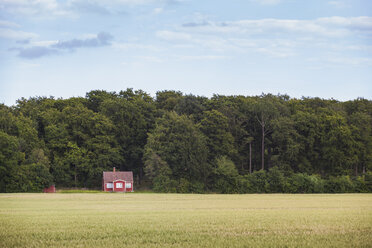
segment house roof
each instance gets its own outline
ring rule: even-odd
[[[122,171],[118,172],[103,172],[103,178],[104,182],[112,182],[120,179],[126,181],[133,181],[133,175],[132,171]]]

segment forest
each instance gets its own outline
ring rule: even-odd
[[[57,99],[50,97],[20,98],[14,106],[0,105],[0,192],[40,192],[43,188],[53,184],[58,188],[102,188],[102,171],[111,171],[113,167],[122,171],[133,171],[135,179],[135,189],[148,189],[159,192],[202,193],[331,193],[358,192],[372,192],[372,101],[361,98],[349,101],[305,97],[298,99],[286,95],[234,96],[214,95],[210,98],[183,93],[179,91],[158,91],[154,97],[141,90],[128,89],[118,92],[95,90],[88,92],[85,97],[74,97],[66,99]]]

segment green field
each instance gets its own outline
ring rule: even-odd
[[[372,194],[304,195],[273,194],[231,195],[165,194],[140,194],[136,193],[124,194],[115,193],[69,194],[0,194],[0,247],[372,247]]]

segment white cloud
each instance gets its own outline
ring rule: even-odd
[[[154,56],[136,56],[135,58],[140,60],[142,61],[156,63],[160,63],[164,61],[158,57]]]
[[[216,55],[197,55],[195,56],[179,56],[178,58],[181,60],[218,60],[230,58],[231,57],[226,56]]]
[[[337,37],[349,35],[355,32],[372,33],[372,17],[363,16],[359,17],[335,17],[320,18],[312,20],[274,19],[243,20],[219,23],[217,22],[209,22],[204,25],[184,25],[182,26],[190,32],[211,33],[230,33],[258,35],[262,34],[279,35],[298,35],[298,34],[311,36],[315,35],[326,36],[335,36]]]
[[[358,31],[362,30],[370,32],[372,32],[372,17],[365,16],[355,17],[339,17],[336,16],[332,17],[320,18],[315,21],[321,25],[325,25],[331,28],[347,29],[351,31]]]
[[[163,8],[155,8],[153,11],[154,14],[159,14],[163,12]]]
[[[252,0],[250,1],[256,2],[263,5],[276,5],[282,2],[282,0]]]
[[[43,13],[55,14],[62,13],[59,9],[59,5],[57,1],[55,0],[0,0],[0,8],[5,11],[12,13],[15,13],[25,15],[33,15]]]
[[[113,11],[117,10],[118,7],[123,6],[152,4],[153,3],[163,3],[167,0],[69,0],[65,1],[49,0],[0,0],[0,10],[6,12],[13,14],[24,15],[36,16],[41,17],[42,15],[49,16],[64,16],[69,15],[74,16],[74,14],[79,14],[80,11],[85,12],[92,12],[100,14],[109,14]]]
[[[1,20],[0,21],[0,27],[16,28],[20,27],[21,26],[17,24],[12,22]]]
[[[124,50],[145,50],[154,51],[158,51],[162,50],[160,48],[153,45],[149,45],[136,43],[128,43],[112,42],[112,47],[117,49]]]
[[[349,4],[348,4],[343,1],[329,1],[328,4],[334,7],[339,8],[344,8],[349,7]]]
[[[331,57],[326,59],[328,62],[341,65],[360,66],[362,65],[367,66],[372,66],[372,60],[371,58],[357,57],[342,57],[334,56],[336,57]]]
[[[33,46],[45,47],[49,47],[50,46],[58,43],[58,40],[47,40],[43,41],[34,41],[30,42],[30,45]]]
[[[18,40],[23,40],[30,39],[38,37],[38,35],[33,33],[16,30],[5,28],[0,28],[0,37],[2,38]]]
[[[363,57],[352,57],[340,56],[336,54],[327,54],[327,56],[325,57],[311,57],[306,60],[313,64],[318,66],[310,68],[315,69],[313,68],[319,69],[332,68],[342,66],[353,66],[357,67],[364,66],[371,67],[372,65],[372,60],[371,58]]]
[[[161,30],[163,31],[158,31],[156,32],[156,36],[162,39],[171,41],[178,40],[184,41],[185,40],[192,40],[192,38],[191,34],[181,32],[177,32],[165,30]]]
[[[171,43],[173,48],[178,49],[201,49],[201,51],[211,51],[219,53],[222,57],[226,54],[237,56],[241,54],[258,53],[275,58],[285,58],[302,55],[308,51],[335,51],[338,55],[342,51],[349,51],[351,57],[356,56],[358,51],[369,51],[369,47],[355,40],[356,35],[370,41],[372,32],[372,17],[363,16],[359,17],[339,17],[335,16],[315,19],[311,20],[272,19],[242,20],[227,22],[216,22],[204,20],[204,22],[191,22],[181,25],[173,30],[163,30],[156,32],[156,36],[164,41]],[[357,64],[355,60],[351,59],[348,63]]]
[[[56,0],[0,0],[0,11],[9,13],[15,15],[31,16],[35,18],[41,18],[60,17],[58,16],[75,18],[84,13],[90,13],[102,15],[121,14],[126,13],[128,7],[148,5],[152,4],[161,5],[153,10],[153,14],[159,14],[164,11],[163,7],[167,5],[180,3],[185,0],[66,0],[62,1]]]

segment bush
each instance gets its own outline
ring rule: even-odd
[[[154,177],[153,186],[154,184],[153,189],[155,192],[172,193],[176,193],[177,191],[177,182],[174,180],[170,179],[170,177],[165,175],[160,175],[155,178]]]
[[[349,176],[341,176],[337,177],[330,177],[329,180],[327,180],[325,187],[325,191],[328,193],[349,193],[354,191],[354,186],[352,181]]]
[[[155,192],[173,193],[177,192],[177,183],[175,180],[171,179],[171,173],[172,175],[171,169],[166,165],[162,165],[158,170],[157,174],[153,179],[153,188]]]
[[[367,192],[372,192],[372,172],[368,171],[370,172],[368,172],[364,175],[364,179],[366,187]]]
[[[363,193],[367,193],[368,191],[364,176],[359,176],[353,179],[354,192]]]
[[[308,193],[323,193],[324,191],[325,181],[318,175],[310,175],[309,178],[310,183],[310,187],[308,191]]]
[[[177,187],[177,192],[180,193],[189,193],[190,191],[190,182],[187,180],[183,178],[182,177],[179,181],[179,183]]]
[[[262,170],[258,170],[260,171],[256,171],[251,174],[247,176],[248,181],[252,191],[252,193],[264,193],[266,192],[266,188],[268,188],[267,178],[266,173],[266,171]]]
[[[205,193],[205,186],[204,184],[200,182],[194,181],[195,182],[191,182],[189,188],[189,192],[192,193],[196,193],[200,194]]]
[[[237,193],[239,192],[238,187],[238,181],[240,177],[236,168],[235,164],[229,159],[225,157],[221,157],[216,160],[216,168],[214,171],[212,175],[213,179],[213,190],[220,193]]]
[[[265,185],[266,187],[266,192],[271,193],[283,193],[284,191],[285,186],[286,182],[285,178],[283,174],[279,169],[278,167],[274,167],[270,169],[266,176],[267,184]]]
[[[7,186],[7,192],[41,192],[45,187],[49,187],[52,183],[52,177],[48,169],[45,165],[32,163],[32,164],[22,165],[15,169],[10,178],[10,182]]]
[[[309,175],[302,173],[296,173],[291,176],[288,180],[288,182],[286,186],[286,192],[291,193],[322,193],[324,190],[324,181],[320,176],[316,175]]]

